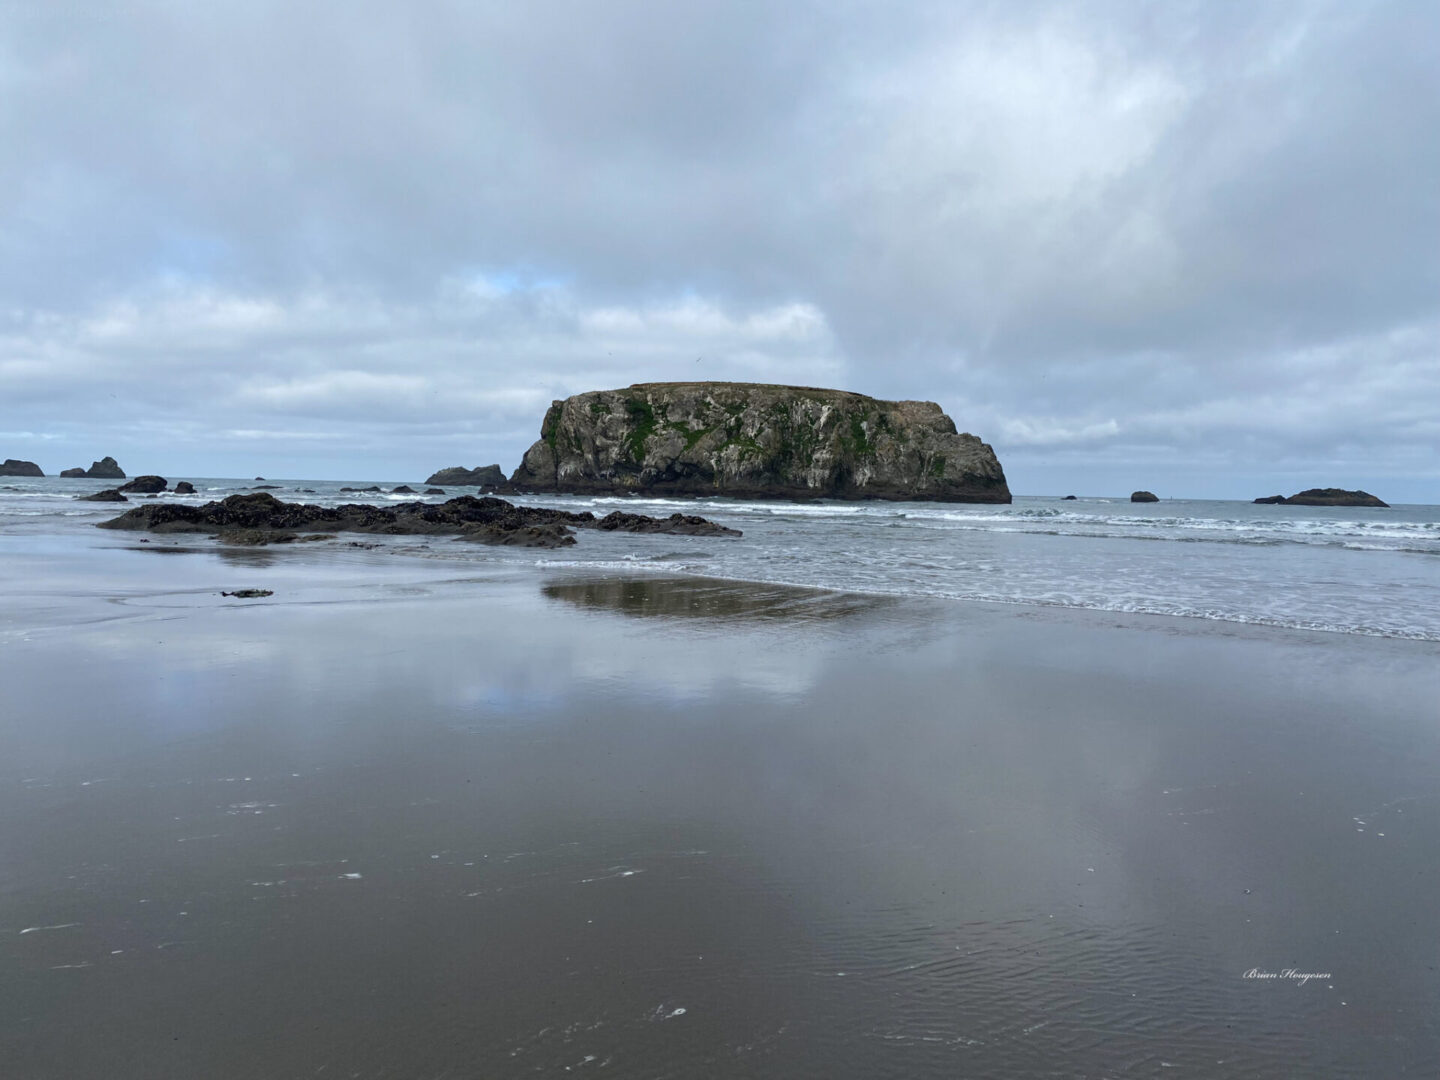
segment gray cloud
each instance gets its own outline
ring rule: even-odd
[[[1440,70],[1431,62],[1440,16],[1429,4],[1155,5],[573,4],[7,6],[0,9],[0,361],[0,423],[9,456],[35,456],[52,469],[123,449],[145,467],[250,473],[258,454],[301,473],[408,477],[437,464],[518,459],[551,396],[645,379],[708,377],[837,384],[880,395],[933,398],[997,446],[1019,492],[1174,486],[1176,493],[1250,495],[1289,480],[1372,485],[1391,497],[1440,502],[1435,411],[1440,379]]]

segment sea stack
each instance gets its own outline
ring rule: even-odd
[[[107,456],[98,461],[93,462],[91,467],[84,473],[88,478],[108,479],[125,479],[126,475],[113,457]]]
[[[0,476],[23,477],[44,477],[44,472],[33,462],[15,459],[6,459],[0,466]]]
[[[958,432],[955,424],[934,402],[886,401],[840,390],[729,382],[641,383],[624,389],[588,392],[553,402],[542,423],[540,438],[526,453],[510,482],[520,491],[607,494],[621,493],[792,499],[873,499],[1005,503],[1012,501],[1002,468],[991,447],[972,434]]]
[[[1159,501],[1157,496],[1149,491],[1140,490],[1131,493],[1130,500],[1133,503],[1153,503]]]

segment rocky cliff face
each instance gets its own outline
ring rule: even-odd
[[[842,391],[756,384],[752,383],[641,383],[625,389],[584,393],[552,404],[543,421],[540,439],[528,451],[510,481],[521,490],[572,492],[713,495],[752,498],[924,499],[963,502],[1010,503],[1004,473],[990,446],[968,433],[962,434],[934,402],[888,402]]]

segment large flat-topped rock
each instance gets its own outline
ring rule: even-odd
[[[731,382],[641,383],[623,389],[587,392],[553,403],[542,422],[541,437],[528,451],[510,481],[523,491],[713,495],[749,498],[910,499],[998,503],[1012,501],[1003,472],[991,447],[972,434],[958,432],[954,423],[934,402],[881,400],[841,390]]]

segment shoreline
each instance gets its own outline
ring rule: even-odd
[[[1285,633],[1322,635],[1328,638],[1402,641],[1431,646],[1440,641],[1440,634],[1348,627],[1211,613],[1151,611],[1001,596],[951,595],[811,584],[803,581],[736,576],[673,565],[654,557],[586,558],[584,548],[563,551],[531,550],[518,557],[504,557],[498,549],[446,548],[455,538],[357,533],[317,545],[232,545],[204,532],[137,534],[127,543],[128,534],[93,536],[81,528],[62,532],[0,533],[0,557],[9,557],[8,546],[37,545],[31,555],[45,561],[39,550],[53,544],[85,550],[110,550],[207,556],[232,564],[266,566],[290,560],[310,565],[355,558],[358,552],[370,551],[379,559],[395,559],[426,563],[447,562],[484,576],[497,572],[574,574],[605,579],[629,575],[682,580],[687,578],[743,586],[784,589],[895,601],[1011,608],[1039,613],[1089,613],[1101,619],[1127,617],[1213,626],[1219,628],[1250,628]],[[659,546],[666,538],[663,534],[647,537],[644,544]]]

